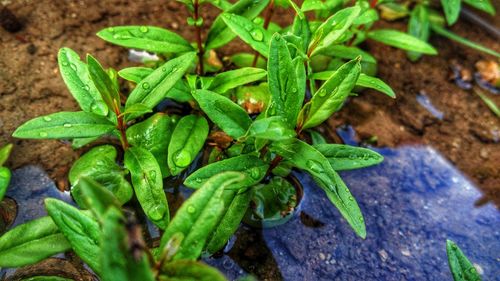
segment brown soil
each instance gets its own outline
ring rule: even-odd
[[[24,122],[39,115],[60,111],[77,110],[77,106],[67,90],[58,72],[56,57],[58,48],[65,46],[72,48],[81,54],[90,53],[97,57],[106,67],[120,68],[131,65],[125,49],[108,45],[94,35],[99,29],[114,25],[139,24],[163,26],[193,39],[193,31],[185,24],[186,10],[173,0],[136,1],[116,0],[101,1],[97,0],[76,1],[50,0],[35,1],[19,0],[6,5],[25,24],[22,30],[13,34],[0,28],[0,143],[13,142],[15,147],[8,165],[15,168],[30,164],[41,164],[55,180],[62,181],[68,168],[78,155],[69,145],[56,141],[17,140],[10,137],[15,128]],[[495,134],[500,134],[500,122],[474,93],[461,89],[448,79],[452,60],[471,70],[475,62],[489,57],[441,38],[434,37],[431,42],[440,50],[440,56],[425,57],[417,63],[410,63],[403,52],[371,41],[363,45],[379,59],[379,76],[393,87],[398,96],[396,101],[370,91],[351,101],[343,111],[328,122],[331,128],[347,123],[353,125],[362,139],[377,136],[379,146],[395,146],[407,144],[429,144],[436,148],[481,187],[489,199],[500,205],[500,145]],[[500,52],[500,43],[482,30],[463,21],[452,28],[454,32],[479,42]],[[421,90],[425,92],[436,107],[444,113],[444,120],[439,120],[417,103],[416,96]],[[236,40],[229,46],[220,51],[220,56],[247,48]],[[203,11],[206,25],[212,22],[215,9]],[[292,20],[283,11],[279,11],[275,19],[282,23]],[[380,24],[404,30],[404,22]],[[499,26],[499,18],[484,17]],[[500,104],[500,96],[494,96],[495,103]]]

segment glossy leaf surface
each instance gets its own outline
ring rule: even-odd
[[[233,14],[228,13],[224,13],[220,15],[220,16],[231,30],[237,35],[246,43],[256,51],[260,53],[263,56],[267,58],[269,53],[269,43],[271,39],[272,34],[261,26],[244,17]]]
[[[413,51],[425,54],[432,55],[436,55],[437,53],[436,49],[429,44],[415,37],[402,32],[396,30],[386,29],[382,29],[378,30],[374,30],[367,33],[367,37],[371,39],[387,45],[409,51]]]
[[[451,240],[446,240],[446,251],[447,253],[449,266],[453,276],[454,281],[480,281],[481,278],[476,269],[457,245]]]
[[[217,93],[223,94],[224,93],[231,89],[251,83],[260,80],[266,76],[267,72],[263,69],[250,67],[246,67],[238,69],[223,72],[215,76],[213,80],[210,84],[207,89]]]
[[[381,163],[384,159],[382,155],[372,150],[365,148],[346,145],[338,144],[320,144],[312,146],[325,156],[328,160],[333,169],[337,171],[344,170],[348,170],[362,168],[367,167]]]

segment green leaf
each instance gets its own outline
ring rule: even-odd
[[[500,53],[476,43],[464,38],[459,36],[452,32],[436,24],[431,24],[431,29],[438,34],[446,38],[450,39],[466,46],[473,49],[489,54],[498,58],[500,58]]]
[[[115,128],[115,124],[114,124],[104,117],[91,113],[80,111],[82,112],[60,112],[35,118],[25,123],[16,129],[12,136],[18,138],[41,139],[61,139],[84,138],[101,136],[110,132]]]
[[[309,46],[309,54],[310,52],[312,57],[323,49],[328,47],[333,44],[339,43],[345,33],[350,27],[353,23],[355,19],[359,16],[361,10],[359,6],[348,7],[337,12],[321,24],[315,31],[312,38],[311,42]]]
[[[91,143],[96,140],[100,138],[98,137],[91,137],[87,138],[81,138],[73,139],[72,141],[71,148],[75,150],[81,148],[86,145]]]
[[[116,157],[117,155],[116,148],[110,145],[101,145],[93,148],[76,160],[70,170],[68,176],[69,181],[72,185],[71,193],[74,199],[81,208],[89,208],[83,197],[80,185],[79,186],[78,180],[83,177],[88,177],[100,184],[113,193],[116,198],[123,204],[127,202],[132,198],[133,192],[131,185],[124,177],[126,172],[119,166],[116,163]]]
[[[211,178],[199,189],[192,194],[182,205],[178,210],[175,216],[162,236],[160,248],[164,248],[167,242],[177,233],[182,233],[184,238],[178,251],[173,257],[173,260],[179,260],[183,259],[196,260],[201,253],[209,236],[215,227],[224,209],[224,203],[221,198],[223,192],[226,187],[236,184],[245,179],[245,175],[240,172],[227,172],[218,174]]]
[[[215,253],[224,247],[228,241],[238,228],[244,216],[252,198],[253,193],[251,189],[239,191],[237,190],[226,190],[223,192],[222,199],[224,202],[224,210],[219,222],[218,222],[213,234],[208,241],[206,248],[206,250],[211,254]]]
[[[446,251],[447,253],[449,266],[453,276],[454,281],[480,281],[481,277],[471,262],[467,258],[458,246],[452,241],[447,239],[446,244]]]
[[[248,84],[253,82],[258,81],[267,76],[267,72],[265,70],[258,68],[248,67],[227,71],[219,74],[215,76],[213,80],[210,84],[207,89],[217,93],[222,94],[226,92],[231,89]]]
[[[226,97],[208,90],[198,90],[192,95],[198,103],[200,107],[214,123],[230,136],[234,138],[238,138],[244,135],[250,126],[252,122],[250,118],[244,109]]]
[[[252,124],[249,129],[245,137],[254,137],[256,138],[277,141],[285,140],[296,136],[295,130],[291,128],[284,117],[278,116],[274,116],[255,120]]]
[[[245,154],[212,163],[197,170],[187,177],[184,182],[186,186],[197,189],[204,185],[209,179],[218,174],[229,171],[241,172],[244,178],[240,180],[238,185],[232,185],[230,189],[239,189],[254,185],[263,179],[269,166],[268,164],[264,162],[256,156],[249,154]]]
[[[375,58],[370,54],[356,47],[347,46],[341,45],[330,45],[321,50],[318,54],[345,59],[351,60],[361,56],[361,61],[363,62],[372,63],[376,64],[377,62]]]
[[[361,72],[356,82],[356,86],[358,86],[373,89],[383,93],[392,98],[395,98],[395,94],[391,87],[385,83],[385,82],[378,78],[367,75]],[[314,73],[312,77],[317,80],[328,80],[336,71],[324,71],[322,72]]]
[[[21,280],[24,281],[73,281],[75,280],[56,276],[34,276],[27,278]]]
[[[87,60],[89,75],[95,86],[101,95],[102,99],[106,104],[108,108],[114,110],[115,113],[118,112],[121,103],[118,89],[113,82],[108,74],[101,65],[95,58],[88,54],[87,56]]]
[[[86,204],[97,218],[102,219],[107,210],[112,207],[120,208],[121,204],[111,191],[106,188],[100,184],[89,178],[83,177],[79,179],[78,183],[80,187],[83,198]]]
[[[0,202],[2,201],[4,197],[11,179],[11,172],[8,168],[4,167],[0,167]]]
[[[310,134],[313,146],[315,146],[319,144],[326,144],[327,142],[327,141],[323,135],[321,133],[314,130],[308,130],[308,131]]]
[[[331,114],[339,110],[355,85],[361,70],[361,66],[358,58],[347,63],[342,66],[320,87],[311,100],[304,107],[301,112],[299,119],[299,125],[301,121],[302,129],[314,127],[320,124],[330,117]]]
[[[408,34],[396,30],[386,29],[381,29],[368,32],[367,35],[368,38],[390,46],[398,48],[409,51],[413,51],[425,54],[432,55],[436,55],[437,53],[436,49],[426,42]]]
[[[3,166],[8,159],[13,147],[13,145],[12,144],[8,144],[0,148],[0,166]]]
[[[244,17],[233,14],[228,13],[224,13],[220,15],[220,16],[231,30],[237,35],[246,43],[252,48],[263,56],[267,58],[269,51],[269,44],[272,36],[271,33],[259,25]]]
[[[161,53],[180,53],[193,51],[193,48],[188,41],[177,34],[168,30],[162,28],[151,26],[117,26],[115,27],[109,27],[102,30],[97,33],[97,36],[108,42],[121,46],[129,48],[140,49],[152,52]]]
[[[304,142],[297,139],[293,139],[289,141],[276,142],[271,145],[270,149],[283,157],[295,167],[306,171],[313,176],[316,182],[326,193],[331,202],[335,205],[340,212],[357,234],[364,239],[366,236],[366,230],[362,214],[356,201],[338,174],[333,169],[328,161],[318,150]]]
[[[271,93],[271,101],[270,106],[267,111],[267,116],[276,116],[276,115],[285,117],[292,126],[296,124],[297,116],[303,103],[305,92],[299,90],[297,75],[295,66],[292,61],[286,42],[278,33],[273,35],[269,50],[268,71],[268,77],[269,89]]]
[[[59,50],[58,57],[59,69],[62,77],[68,89],[79,105],[82,110],[88,112],[92,112],[99,115],[106,116],[108,113],[108,108],[102,99],[100,94],[90,77],[88,68],[86,64],[80,60],[80,56],[76,52],[69,48],[62,48]]]
[[[178,123],[172,134],[172,138],[168,147],[168,164],[171,174],[175,176],[182,172],[185,169],[194,161],[197,155],[202,149],[208,134],[209,129],[207,120],[203,116],[189,115],[182,118]]]
[[[169,263],[165,263],[161,270],[159,278],[160,281],[188,281],[192,280],[201,281],[227,281],[223,274],[216,269],[200,262],[196,261],[179,260]]]
[[[206,43],[205,41],[206,49],[207,50],[213,49],[221,47],[225,45],[235,38],[236,36],[226,24],[220,14],[215,20],[210,29],[208,33]],[[224,12],[239,15],[247,19],[252,19],[259,15],[262,10],[269,4],[269,0],[240,0],[234,4],[228,9]]]
[[[413,36],[423,41],[427,42],[429,38],[430,34],[430,30],[429,13],[427,7],[419,3],[411,12],[409,21],[408,26],[408,33]],[[421,53],[409,51],[407,55],[411,61],[416,61],[421,57]]]
[[[151,108],[157,105],[175,85],[192,65],[193,62],[196,57],[196,53],[190,52],[176,58],[168,61],[154,71],[140,82],[137,86],[130,94],[127,100],[126,105],[127,108],[136,103],[141,103]]]
[[[19,267],[36,263],[49,257],[62,252],[68,251],[71,247],[63,235],[59,230],[50,217],[42,217],[17,226],[7,232],[0,237],[0,267]]]
[[[461,0],[441,0],[441,4],[442,4],[446,19],[448,23],[448,25],[453,25],[457,20],[459,16],[461,7]]]
[[[137,261],[132,256],[127,245],[127,240],[133,238],[127,237],[124,222],[125,219],[118,209],[112,208],[104,215],[103,228],[103,232],[101,242],[101,254],[102,272],[100,276],[102,281],[132,281],[136,280],[147,281],[153,281],[154,279],[145,254]]]
[[[125,121],[129,121],[134,119],[138,117],[152,112],[152,109],[147,106],[140,103],[136,103],[127,108],[122,114],[124,117],[125,115]]]
[[[495,15],[495,8],[492,4],[490,0],[463,0],[465,3],[475,8],[483,11],[493,16]]]
[[[121,77],[126,80],[133,82],[137,84],[149,75],[154,71],[154,69],[146,67],[128,67],[130,68],[125,68],[119,71],[118,74]]]
[[[483,101],[494,114],[498,117],[500,117],[500,109],[493,100],[488,97],[483,93],[480,91],[476,89],[474,89],[474,91]]]
[[[333,169],[337,171],[346,170],[357,169],[379,164],[384,160],[383,156],[376,152],[370,149],[346,145],[338,144],[318,144],[313,146],[317,150],[325,156],[328,160]]]
[[[93,269],[96,273],[100,273],[101,266],[99,262],[100,252],[99,242],[101,237],[101,232],[99,228],[99,224],[93,219],[74,207],[57,199],[47,198],[45,201],[45,205],[48,213],[61,232],[71,245],[72,248],[79,257]]]
[[[152,153],[145,149],[140,147],[132,147],[125,151],[124,165],[130,170],[132,183],[137,198],[143,210],[150,220],[161,229],[165,229],[169,223],[170,217],[167,199],[163,188],[163,184],[161,170]]]
[[[232,55],[230,59],[231,62],[236,66],[241,68],[246,67],[250,67],[252,66],[255,59],[255,54],[247,53],[237,53],[233,55]],[[263,69],[267,68],[266,67],[267,62],[266,61],[263,57],[259,56],[257,59],[257,64],[256,62],[255,67]]]
[[[168,147],[175,125],[176,120],[163,113],[157,113],[147,119],[128,128],[126,132],[128,142],[133,146],[138,146],[144,148],[152,153],[160,166],[161,172],[163,177],[167,177],[170,173],[168,167],[167,157],[168,153]]]
[[[289,1],[296,13],[293,24],[292,23],[291,33],[296,36],[302,39],[302,44],[300,47],[300,51],[305,54],[309,45],[312,35],[308,20],[305,14],[298,7],[293,0]],[[295,57],[294,53],[295,52],[291,51],[292,57]]]

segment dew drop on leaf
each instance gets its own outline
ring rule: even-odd
[[[86,84],[81,87],[86,91],[89,91],[90,89],[89,85]]]
[[[64,66],[68,66],[69,65],[67,61],[62,61],[62,65]]]
[[[163,215],[165,211],[165,209],[162,205],[158,205],[153,208],[149,210],[148,215],[151,219],[157,221],[163,218]]]
[[[260,171],[259,168],[255,167],[251,169],[250,170],[250,176],[255,180],[259,179],[260,175]]]
[[[319,91],[318,94],[321,98],[322,97],[326,96],[326,91],[327,90],[323,89]]]
[[[146,90],[150,88],[150,84],[148,82],[144,82],[143,84],[142,82],[142,88]]]
[[[189,152],[185,150],[180,150],[179,153],[178,151],[174,157],[174,162],[177,167],[184,167],[188,166],[191,162],[191,156]]]
[[[44,116],[46,117],[43,117],[44,121],[47,121],[48,122],[52,120],[52,118],[48,116]]]
[[[150,171],[149,172],[149,176],[153,182],[154,181],[156,180],[156,171],[152,170]]]
[[[201,178],[197,178],[194,180],[198,183],[202,183],[203,181],[203,179]]]
[[[351,201],[354,201],[354,198],[351,196],[350,196],[347,198]]]
[[[364,218],[361,216],[358,217],[359,222],[362,222],[360,223],[364,222]]]
[[[263,20],[262,18],[257,18],[259,17],[256,18],[252,21],[256,24],[260,24],[264,21]]]
[[[46,132],[41,132],[39,133],[40,137],[47,137],[48,135],[48,133]]]
[[[263,35],[262,31],[257,29],[254,29],[250,31],[250,34],[254,40],[259,41],[259,42],[263,40]]]
[[[323,172],[322,166],[318,161],[312,160],[308,160],[306,163],[306,164],[310,170],[312,170],[314,172],[319,173]]]
[[[148,27],[144,26],[141,26],[140,29],[141,32],[146,33],[149,31]]]
[[[71,63],[70,66],[74,71],[77,71],[77,66],[73,63]]]
[[[69,123],[65,123],[63,126],[66,128],[71,128],[72,126],[73,125]]]
[[[114,31],[115,31],[113,27],[109,27],[108,30],[109,32],[114,33]]]
[[[196,208],[191,205],[190,204],[187,208],[187,212],[191,214],[195,213],[196,209]]]

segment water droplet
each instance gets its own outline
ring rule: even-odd
[[[349,201],[354,201],[354,198],[351,196],[348,197]]]
[[[254,180],[258,180],[259,179],[261,174],[259,168],[257,167],[253,167],[255,168],[251,168],[249,172],[252,179],[253,178]]]
[[[150,177],[152,181],[156,181],[156,171],[152,170],[150,171],[149,172],[149,177]]]
[[[177,67],[173,67],[171,73],[173,73],[177,71]]]
[[[108,30],[109,32],[114,33],[115,29],[113,27],[109,27]]]
[[[150,84],[148,82],[144,82],[143,84],[142,82],[142,88],[146,90],[150,88]]]
[[[48,133],[46,132],[40,132],[39,135],[41,137],[47,137],[48,135]]]
[[[185,150],[181,150],[175,155],[174,160],[174,162],[176,166],[180,167],[184,167],[188,166],[191,162],[191,156],[189,152]]]
[[[64,66],[68,66],[70,64],[66,61],[63,61],[60,63]]]
[[[297,92],[297,88],[294,87],[291,89],[292,93],[296,93]]]
[[[63,126],[66,128],[71,128],[72,126],[73,125],[69,123],[65,123]]]
[[[149,31],[148,27],[144,26],[141,26],[140,29],[141,32],[146,33]]]
[[[306,164],[309,168],[311,170],[314,172],[319,173],[323,172],[323,170],[322,166],[318,161],[314,160],[308,160],[306,163]]]
[[[260,24],[263,23],[263,19],[261,18],[257,18],[259,17],[256,18],[252,21],[256,24]]]
[[[360,223],[364,222],[364,218],[361,216],[358,217],[359,222],[362,222]]]
[[[161,220],[163,217],[166,209],[165,208],[163,205],[158,205],[154,207],[147,212],[149,217],[153,220],[156,221]]]
[[[46,117],[43,117],[44,121],[47,121],[48,122],[52,120],[52,118],[48,116],[44,116]]]
[[[82,89],[86,90],[84,91],[89,91],[90,89],[89,85],[85,84],[82,86]]]
[[[73,63],[71,63],[70,66],[74,71],[77,71],[77,66]]]
[[[201,178],[197,178],[194,180],[198,183],[202,183],[203,181],[203,179]]]
[[[105,165],[104,161],[101,160],[97,160],[96,163],[96,165],[101,166]]]
[[[263,34],[261,30],[258,29],[254,29],[250,31],[250,34],[254,40],[258,41],[262,41],[263,39]]]
[[[106,104],[102,101],[93,101],[90,107],[91,112],[101,115],[105,116],[108,112],[108,108]]]
[[[323,89],[319,91],[318,94],[321,98],[322,97],[326,96],[326,91],[327,90]]]
[[[166,72],[166,68],[164,67],[163,67],[160,69],[164,72]]]
[[[191,214],[194,214],[196,212],[196,208],[191,205],[190,204],[187,208],[187,212]]]

